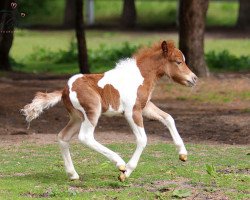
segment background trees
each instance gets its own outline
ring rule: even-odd
[[[184,0],[180,0],[179,17],[179,46],[186,58],[186,61],[190,68],[199,76],[208,76],[209,72],[204,58],[204,38],[205,22],[206,14],[208,7],[208,0],[190,0],[188,1]]]
[[[83,14],[83,0],[74,0],[75,2],[76,13],[75,17],[76,17],[75,21],[76,21],[75,25],[77,42],[78,52],[78,56],[79,68],[81,73],[89,73],[88,59],[87,52],[86,42],[85,35],[84,27]]]
[[[250,30],[250,1],[248,0],[239,0],[239,13],[237,22],[237,26],[240,28],[249,28]]]
[[[116,29],[125,29],[149,30],[153,29],[157,31],[177,30],[175,24],[176,16],[179,16],[180,26],[179,33],[180,39],[179,44],[186,56],[190,66],[198,75],[207,76],[208,72],[204,58],[204,46],[203,41],[204,37],[205,17],[207,26],[215,26],[218,21],[221,29],[211,29],[218,31],[223,31],[223,26],[231,26],[231,28],[226,30],[240,32],[240,28],[248,28],[249,18],[248,6],[250,4],[248,0],[230,1],[210,1],[208,16],[206,17],[206,13],[208,0],[198,0],[199,5],[194,5],[194,1],[180,1],[183,9],[178,12],[177,5],[180,0],[172,1],[157,1],[151,0],[147,1],[141,0],[124,0],[105,2],[101,0],[90,0],[95,3],[95,12],[96,19],[94,28],[96,27],[101,29],[98,34],[105,30]],[[47,60],[50,64],[45,68],[56,67],[52,63],[58,64],[55,60],[59,60],[63,64],[69,63],[68,59],[72,58],[70,62],[74,63],[73,68],[77,59],[76,50],[79,49],[79,58],[83,59],[79,66],[81,72],[87,72],[87,54],[85,37],[84,30],[84,23],[83,14],[77,14],[76,10],[81,11],[76,6],[76,0],[56,0],[52,1],[48,0],[37,0],[36,4],[31,0],[18,0],[18,8],[27,13],[26,17],[22,20],[18,20],[17,27],[26,28],[29,32],[29,28],[48,31],[48,33],[52,30],[56,30],[61,33],[71,34],[71,31],[64,31],[60,28],[65,28],[75,29],[78,43],[73,42],[70,49],[64,48],[64,54],[57,49],[57,55],[61,54],[65,59],[61,59],[48,53]],[[13,33],[1,35],[0,46],[2,59],[0,61],[2,63],[1,69],[9,70],[10,66],[7,55],[12,42]],[[206,60],[211,68],[211,60],[217,55],[206,52]],[[1,12],[1,28],[6,29],[4,20],[4,16]],[[50,52],[48,51],[37,52],[37,57],[41,56],[46,57],[42,52]],[[95,58],[91,50],[90,55],[90,64]],[[245,60],[241,64],[242,67],[248,61],[248,57],[239,60]],[[236,23],[237,16],[238,18],[237,29],[232,28]],[[140,44],[131,40],[131,44],[139,45]],[[1,10],[4,4],[7,0],[1,2]],[[222,56],[230,56],[226,51]],[[239,6],[239,18],[237,15],[238,4]],[[227,69],[228,63],[222,68]],[[230,11],[234,15],[227,15]],[[119,54],[118,58],[125,56]],[[67,41],[64,40],[58,46]],[[232,65],[231,69],[237,68]],[[98,65],[103,66],[100,61]],[[222,66],[221,63],[215,66]],[[93,8],[93,3],[89,7]],[[95,66],[95,71],[99,70]],[[223,12],[216,13],[218,10]],[[34,33],[36,31],[31,31],[30,33]],[[17,59],[12,55],[15,61]],[[230,59],[221,59],[225,61]],[[54,43],[50,44],[55,47]],[[17,29],[18,33],[21,30]],[[118,49],[121,46],[117,45]],[[30,64],[30,70],[32,65]]]
[[[66,28],[74,28],[76,21],[76,7],[75,7],[76,5],[75,0],[65,0],[64,16],[63,25]]]
[[[136,20],[136,13],[135,0],[124,0],[123,3],[123,8],[121,20],[121,25],[125,28],[131,28],[135,26]]]
[[[0,49],[0,70],[6,70],[10,71],[11,69],[10,61],[9,56],[10,49],[12,45],[13,40],[14,22],[14,12],[12,7],[11,6],[11,2],[14,3],[15,3],[15,1],[5,0],[1,0],[0,3]]]

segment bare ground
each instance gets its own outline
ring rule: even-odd
[[[152,101],[159,107],[173,116],[176,122],[176,126],[185,142],[199,143],[226,144],[250,144],[250,101],[235,101],[223,104],[219,103],[200,102],[192,100],[178,100],[178,96],[183,92],[176,90],[172,93],[167,93],[164,88],[168,81],[163,79],[159,83],[154,93]],[[51,91],[62,88],[67,81],[66,77],[52,77],[28,75],[16,74],[12,74],[5,78],[0,78],[0,146],[19,144],[29,142],[39,144],[56,143],[56,135],[66,124],[68,120],[67,112],[61,104],[58,105],[46,112],[37,120],[31,123],[30,130],[26,129],[27,125],[23,116],[21,116],[19,110],[26,104],[30,102],[37,91]],[[96,132],[96,136],[98,140],[104,143],[119,142],[134,142],[134,137],[123,117],[113,117],[111,118],[102,116],[100,119]],[[236,86],[242,90],[250,91],[250,75],[246,75],[224,74],[215,76],[209,79],[202,79],[203,88],[201,92],[206,92],[204,89],[215,90],[219,88],[223,91],[234,90]],[[171,142],[172,140],[167,128],[158,122],[145,119],[145,127],[150,143],[159,141],[164,142]]]

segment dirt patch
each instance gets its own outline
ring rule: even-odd
[[[153,96],[153,102],[163,110],[167,112],[173,116],[176,122],[176,126],[185,142],[206,143],[243,144],[250,144],[250,120],[249,101],[236,101],[224,104],[204,103],[188,99],[184,100],[178,100],[178,96],[182,95],[183,91],[176,89],[169,93],[164,89],[169,81],[163,79],[157,86]],[[19,111],[26,104],[30,102],[37,91],[49,92],[54,90],[61,89],[67,81],[66,77],[59,77],[59,79],[52,77],[48,80],[37,76],[38,80],[33,77],[27,80],[23,77],[18,79],[16,74],[13,79],[9,74],[8,78],[0,78],[0,135],[1,145],[14,145],[30,142],[38,144],[56,143],[56,134],[65,126],[68,121],[67,113],[61,104],[58,105],[46,112],[37,120],[31,123],[31,128],[27,130],[27,125]],[[113,117],[111,118],[103,116],[100,120],[96,130],[96,138],[103,143],[124,142],[134,142],[135,138],[123,117]],[[250,91],[250,79],[248,74],[242,75],[232,76],[223,75],[223,78],[217,77],[201,80],[203,84],[203,88],[201,92],[205,92],[206,88],[210,90],[219,88],[223,91],[235,90],[243,91],[241,90]],[[168,129],[158,122],[145,119],[145,127],[150,143],[161,141],[172,142]]]
[[[233,173],[236,174],[243,174],[250,175],[250,168],[240,169],[233,169],[228,168],[221,170],[217,170],[218,173],[229,174]]]

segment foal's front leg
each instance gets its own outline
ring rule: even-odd
[[[174,142],[178,149],[179,153],[179,159],[183,161],[186,161],[187,159],[187,151],[184,144],[182,139],[179,134],[176,128],[174,120],[171,115],[168,114],[161,110],[157,107],[151,102],[148,102],[144,109],[143,110],[143,116],[148,117],[146,118],[157,120],[161,122],[166,126],[167,126],[169,130]]]
[[[142,114],[140,110],[136,111],[132,112],[134,113],[125,113],[125,116],[132,130],[136,137],[137,145],[136,149],[133,155],[129,161],[126,166],[125,177],[129,177],[132,172],[136,167],[143,151],[146,146],[147,142],[147,138],[143,125],[143,121]]]

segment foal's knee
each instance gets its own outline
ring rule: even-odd
[[[166,125],[169,127],[174,126],[175,126],[175,121],[172,116],[168,114],[165,118]]]
[[[94,138],[83,134],[79,134],[78,137],[79,141],[84,144],[88,146],[92,145],[94,141]]]
[[[143,136],[141,136],[141,137],[137,139],[137,142],[138,146],[143,147],[141,148],[145,148],[147,144],[147,136],[145,135]]]

